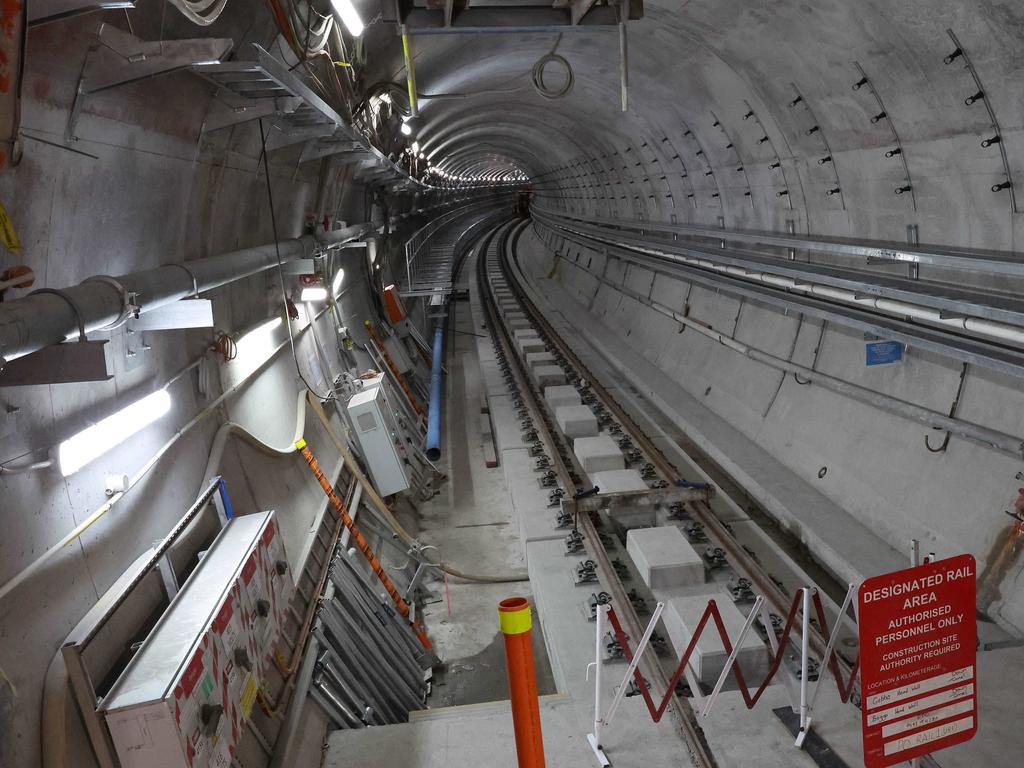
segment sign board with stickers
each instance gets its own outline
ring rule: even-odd
[[[278,606],[291,598],[291,578],[280,535],[272,512],[235,517],[227,524],[168,607],[144,643],[104,699],[101,706],[122,768],[229,768],[258,693],[265,660],[273,658],[284,610]]]
[[[976,662],[976,562],[972,555],[962,555],[867,579],[859,589],[858,612],[860,652],[863,742],[866,768],[885,768],[970,740],[978,729]]]

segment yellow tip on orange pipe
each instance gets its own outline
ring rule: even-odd
[[[512,597],[499,602],[499,626],[504,637],[516,747],[519,768],[545,768],[545,763],[542,733],[532,645],[532,612],[525,597]]]

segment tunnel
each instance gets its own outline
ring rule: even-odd
[[[426,768],[430,766],[786,768],[1019,766],[1024,741],[1016,728],[1024,675],[1024,208],[1024,4],[998,0],[7,0],[0,16],[0,768]]]

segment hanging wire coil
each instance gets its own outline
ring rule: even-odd
[[[570,93],[574,86],[575,78],[572,66],[566,58],[556,53],[557,49],[563,35],[559,34],[551,51],[540,58],[535,64],[532,70],[532,79],[534,88],[538,94],[547,99],[557,99],[562,98]],[[549,87],[545,82],[544,71],[549,63],[558,63],[565,71],[565,80],[560,87],[556,88]]]
[[[169,0],[187,19],[200,26],[207,26],[216,21],[226,6],[227,0],[200,0],[196,2],[189,0]]]

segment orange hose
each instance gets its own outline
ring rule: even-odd
[[[499,625],[504,638],[505,645],[514,731],[519,768],[544,768],[545,762],[531,633],[532,619],[528,601],[522,597],[512,597],[499,602]]]
[[[391,578],[350,515],[343,501],[337,495],[309,448],[305,439],[296,442],[296,446],[310,467],[329,500],[339,515],[344,525],[351,533],[357,548],[364,554],[381,583],[392,599],[403,618],[409,619],[410,607],[398,591]],[[433,646],[423,627],[417,620],[411,624],[423,647],[430,650]]]

